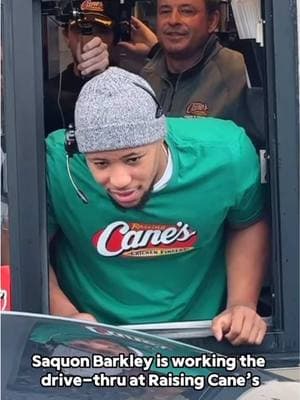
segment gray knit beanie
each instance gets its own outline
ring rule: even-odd
[[[104,72],[93,78],[84,85],[77,100],[75,110],[75,118],[76,138],[79,151],[83,153],[89,152],[113,150],[138,147],[152,143],[165,137],[167,131],[166,124],[166,119],[164,115],[156,115],[158,105],[153,98],[154,92],[145,80],[138,76],[125,70],[115,67],[110,67]]]

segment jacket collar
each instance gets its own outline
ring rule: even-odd
[[[185,75],[189,75],[195,71],[197,71],[205,65],[213,56],[219,52],[222,47],[217,36],[215,34],[211,34],[204,46],[200,55],[198,59],[192,67],[185,71],[179,74],[181,76]],[[164,50],[161,48],[149,63],[144,67],[147,71],[163,77],[164,79],[168,79],[168,73],[165,56],[164,55]]]

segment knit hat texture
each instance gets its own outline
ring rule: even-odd
[[[83,87],[76,102],[75,117],[76,138],[79,151],[83,153],[133,148],[153,143],[165,137],[167,131],[165,115],[156,116],[158,105],[152,96],[154,92],[146,81],[137,75],[116,67],[110,67],[104,72],[89,80]]]

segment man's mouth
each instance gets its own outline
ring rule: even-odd
[[[134,190],[115,191],[109,191],[110,196],[117,202],[122,205],[128,205],[136,202],[139,198],[139,194],[137,189],[132,189]]]
[[[165,31],[165,35],[171,38],[181,38],[186,36],[186,33],[178,32],[171,31],[167,31],[166,33]]]

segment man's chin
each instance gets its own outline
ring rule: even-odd
[[[142,209],[145,205],[149,198],[151,193],[151,190],[150,190],[146,192],[140,198],[132,202],[123,202],[117,201],[114,197],[109,194],[110,198],[117,208],[124,210],[127,209]]]
[[[177,45],[168,45],[164,47],[165,53],[169,56],[175,59],[185,59],[187,55],[186,48],[185,46]]]
[[[120,207],[126,209],[135,208],[140,202],[140,200],[132,202],[123,202],[125,203],[115,200],[114,198],[114,200],[119,206]]]

